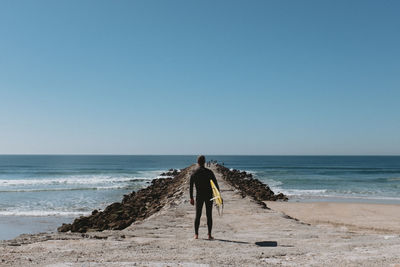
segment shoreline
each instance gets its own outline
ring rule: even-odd
[[[400,205],[400,200],[389,198],[383,198],[385,197],[379,198],[357,197],[352,197],[330,196],[311,196],[313,197],[298,196],[292,197],[294,196],[288,196],[288,202],[291,203],[321,203],[319,202],[327,203],[331,202],[332,203],[345,203],[352,204],[350,203],[369,204],[381,204],[396,205]]]
[[[61,224],[67,222],[72,222],[75,217],[57,216],[28,216],[6,215],[0,215],[0,241],[8,241],[17,238],[22,235],[26,235],[42,233],[52,233],[57,232],[57,227]]]

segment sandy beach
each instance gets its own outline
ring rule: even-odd
[[[399,205],[352,204],[344,203],[301,203],[267,202],[268,209],[264,209],[250,197],[244,197],[224,180],[221,174],[213,168],[220,185],[225,204],[223,217],[219,217],[214,209],[214,241],[206,240],[206,220],[203,214],[200,229],[200,240],[193,240],[193,223],[195,211],[188,201],[188,177],[168,204],[157,213],[146,219],[135,223],[122,231],[110,230],[101,232],[75,233],[60,233],[29,235],[23,235],[11,241],[3,241],[0,246],[1,266],[27,266],[31,265],[48,266],[206,266],[398,266],[400,262],[400,236]]]
[[[329,225],[341,227],[345,227],[352,231],[386,233],[400,234],[400,205],[382,204],[350,203],[321,202],[305,203],[298,203],[288,202],[290,203],[274,202],[268,201],[267,204],[271,209],[278,211],[304,222],[314,225]]]

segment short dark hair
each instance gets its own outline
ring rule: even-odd
[[[205,161],[205,156],[204,155],[200,155],[199,157],[198,155],[197,162],[200,166],[203,166],[204,165],[206,160]]]

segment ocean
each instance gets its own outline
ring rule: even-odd
[[[180,169],[188,166],[196,161],[196,156],[134,156],[90,155],[0,155],[0,239],[11,238],[24,231],[31,232],[54,230],[62,221],[69,222],[75,217],[88,214],[95,209],[103,209],[111,203],[121,200],[123,195],[147,186],[154,178],[171,168]],[[400,203],[400,156],[206,156],[208,160],[213,159],[229,168],[233,168],[250,172],[257,178],[266,183],[277,193],[281,192],[289,196],[290,201],[341,201],[383,203]]]

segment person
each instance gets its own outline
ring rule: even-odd
[[[203,204],[205,204],[206,208],[207,223],[208,229],[208,239],[211,240],[213,239],[212,234],[212,196],[213,196],[211,187],[210,180],[212,180],[219,191],[219,186],[215,176],[213,172],[209,169],[205,168],[205,157],[202,155],[197,158],[198,167],[193,173],[190,178],[190,201],[191,205],[196,204],[196,215],[194,224],[195,230],[195,234],[194,238],[198,240],[198,233],[202,212]],[[194,201],[193,194],[193,185],[195,185],[196,191],[196,201]]]

